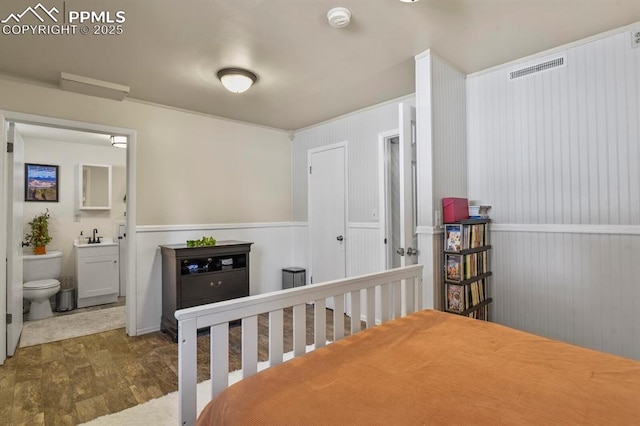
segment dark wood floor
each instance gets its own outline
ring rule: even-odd
[[[15,355],[7,360],[0,368],[0,424],[21,425],[76,425],[104,415],[117,412],[177,390],[177,345],[164,333],[158,332],[136,337],[128,337],[123,328],[92,335],[18,349]],[[209,339],[205,332],[198,339],[198,381],[209,379]],[[235,326],[230,329],[230,371],[241,368],[241,327]],[[259,360],[268,360],[268,318],[262,315],[259,319]],[[285,312],[284,339],[284,352],[291,351],[292,345],[291,309]],[[307,344],[313,343],[313,308],[307,307]],[[333,326],[332,314],[330,310],[327,315],[327,339],[332,340]],[[345,334],[349,334],[350,318],[345,316]]]

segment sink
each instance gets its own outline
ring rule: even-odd
[[[103,246],[117,245],[118,244],[113,241],[113,238],[105,237],[100,239],[100,243],[90,243],[86,242],[82,243],[74,242],[74,246],[80,248]]]
[[[82,244],[74,243],[74,247],[76,262],[76,286],[77,308],[116,302],[118,297],[119,291],[119,244],[113,242],[113,238],[103,238],[100,243],[90,244]]]

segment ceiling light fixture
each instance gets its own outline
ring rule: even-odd
[[[112,146],[118,148],[126,148],[127,146],[127,137],[125,136],[116,136],[114,135],[110,137]]]
[[[401,2],[410,3],[416,2],[420,0],[400,0]]]
[[[226,68],[218,71],[217,75],[224,87],[231,92],[236,93],[242,93],[248,90],[257,80],[256,74],[247,70],[238,68]]]

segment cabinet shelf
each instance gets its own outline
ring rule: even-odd
[[[489,321],[489,306],[493,300],[489,294],[489,279],[492,275],[489,265],[489,254],[492,247],[489,243],[489,219],[468,219],[445,224],[443,251],[443,276],[444,310],[456,314]]]
[[[175,341],[177,336],[177,322],[174,315],[176,310],[241,297],[249,296],[249,260],[250,248],[253,243],[240,241],[218,241],[215,246],[205,247],[188,247],[184,244],[164,245],[160,246],[162,255],[162,307],[161,330],[169,334]]]
[[[181,261],[180,274],[184,276],[199,274],[215,273],[221,271],[235,270],[245,268],[247,264],[247,257],[245,253],[236,254],[223,256],[208,256],[183,259]]]
[[[485,246],[474,248],[466,249],[459,251],[444,250],[445,255],[446,254],[459,254],[463,255],[481,252],[486,251],[492,249],[492,245],[485,245]]]
[[[468,285],[472,283],[483,279],[488,277],[492,275],[492,271],[489,271],[482,274],[466,279],[462,281],[457,281],[445,279],[444,281],[447,283],[459,285]]]
[[[478,310],[491,303],[494,300],[491,298],[489,298],[485,300],[476,305],[475,305],[468,309],[460,313],[460,315],[467,316],[471,313]]]
[[[453,222],[448,222],[445,224],[460,224],[465,225],[482,224],[486,224],[490,223],[491,219],[465,219]]]

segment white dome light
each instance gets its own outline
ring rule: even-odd
[[[253,73],[244,69],[234,68],[226,68],[218,71],[217,75],[224,87],[231,92],[236,93],[242,93],[248,90],[257,80],[257,76]]]

